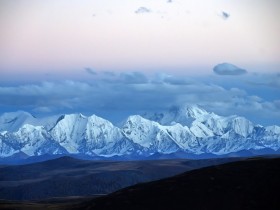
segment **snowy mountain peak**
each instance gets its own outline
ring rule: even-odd
[[[88,118],[95,121],[100,121],[105,122],[103,121],[109,122],[109,121],[94,114],[88,117]]]
[[[271,126],[268,126],[265,128],[268,132],[280,135],[280,127],[275,125]]]
[[[143,117],[139,115],[132,115],[128,117],[126,121],[126,122],[141,123],[144,121],[149,121]]]
[[[179,123],[183,125],[190,126],[195,119],[200,119],[204,118],[204,116],[211,114],[205,110],[201,107],[197,105],[184,105],[182,106],[175,106],[171,107],[168,111],[159,113],[148,114],[144,114],[144,117],[157,122],[161,124],[162,125],[173,125],[177,123]]]
[[[132,115],[134,116],[129,116],[122,128],[123,132],[126,137],[130,139],[134,142],[144,147],[150,147],[156,134],[157,134],[159,124],[155,122],[148,120],[144,118],[139,115]]]
[[[206,111],[206,110],[201,107],[197,105],[186,105],[179,107],[179,113],[177,114],[183,115],[187,115],[185,116],[190,117],[196,119],[202,116],[209,114],[210,113]]]

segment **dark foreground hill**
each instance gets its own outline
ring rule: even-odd
[[[35,200],[55,197],[78,196],[88,196],[112,193],[113,192],[126,187],[140,183],[161,179],[187,171],[211,165],[223,163],[233,159],[192,160],[161,160],[139,161],[103,161],[81,160],[68,157],[62,157],[57,159],[26,165],[0,166],[0,199],[11,200]]]
[[[159,209],[166,210],[170,209],[179,210],[183,209],[190,210],[233,210],[280,209],[279,199],[280,179],[280,158],[258,158],[229,163],[221,165],[212,166],[187,172],[173,177],[148,183],[140,184],[121,190],[106,196],[94,198],[88,197],[55,199],[37,202],[22,202],[0,201],[0,209],[7,209],[30,210],[35,209],[78,210],[114,210],[118,209],[125,210],[154,210]]]
[[[280,209],[279,195],[280,185],[280,158],[275,159],[253,159],[216,166],[209,167],[192,171],[170,178],[162,180],[133,186],[103,197],[88,201],[71,209],[75,209],[114,210],[119,209],[126,210],[144,210],[167,209],[174,209],[178,210],[182,209],[193,210],[225,209],[229,210],[254,209]]]

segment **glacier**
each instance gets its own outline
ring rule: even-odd
[[[269,149],[278,152],[280,149],[280,127],[276,125],[266,126],[255,124],[243,117],[234,115],[230,116],[220,116],[197,105],[186,105],[182,106],[174,106],[164,112],[152,113],[146,113],[142,115],[133,115],[128,117],[121,126],[115,126],[109,121],[95,115],[90,116],[86,116],[79,114],[56,115],[45,118],[37,118],[29,113],[21,111],[9,113],[5,113],[0,116],[0,158],[10,157],[18,153],[32,156],[66,154],[77,154],[86,155],[94,157],[106,157],[132,155],[136,157],[146,157],[155,154],[171,154],[177,152],[196,155],[205,154],[224,155],[245,150],[262,150]]]

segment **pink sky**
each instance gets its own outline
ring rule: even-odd
[[[192,74],[207,74],[211,72],[213,66],[222,62],[231,62],[252,72],[279,72],[280,62],[280,35],[279,14],[280,2],[276,0],[246,0],[222,0],[206,1],[174,0],[172,4],[162,0],[153,1],[149,0],[138,1],[120,0],[73,1],[61,0],[36,1],[32,0],[28,1],[20,0],[15,1],[1,0],[0,23],[1,32],[0,39],[0,77],[5,78],[14,75],[32,75],[39,78],[50,74],[72,77],[86,77],[86,74],[80,74],[84,67],[90,67],[98,71],[161,71]],[[149,9],[149,13],[136,14],[135,11],[140,7],[145,7]],[[223,11],[229,14],[229,18],[222,18]]]

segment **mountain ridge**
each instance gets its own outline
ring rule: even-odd
[[[194,155],[206,154],[223,155],[245,150],[254,150],[271,149],[277,152],[280,148],[280,127],[276,125],[266,126],[256,125],[250,121],[243,117],[234,115],[226,117],[208,111],[197,105],[190,106],[173,107],[165,112],[151,114],[137,115],[132,115],[128,117],[121,127],[117,127],[107,120],[94,115],[88,117],[81,114],[68,114],[39,119],[26,112],[3,113],[0,117],[0,158],[8,157],[20,152],[30,156],[38,156],[46,154],[77,154],[106,157],[115,156],[133,155],[146,157],[157,153],[166,154],[171,154],[181,151],[187,154],[196,154]]]

